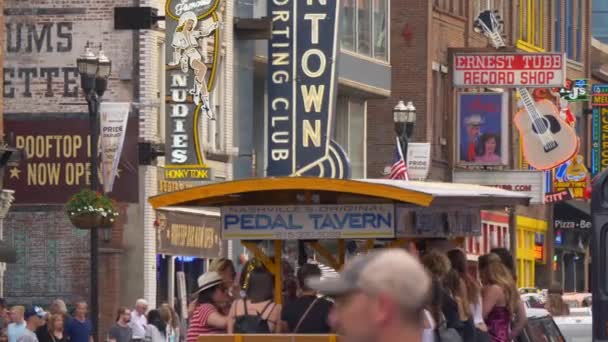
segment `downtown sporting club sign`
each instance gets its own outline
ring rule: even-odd
[[[339,10],[338,1],[314,0],[270,0],[268,4],[268,15],[272,20],[271,38],[268,45],[268,73],[267,160],[267,176],[308,176],[338,178],[348,178],[350,174],[350,161],[341,146],[331,139],[332,123],[335,119],[337,84],[336,72],[337,68]]]
[[[171,180],[206,180],[210,178],[209,169],[206,164],[201,142],[200,128],[202,119],[207,118],[203,123],[216,119],[210,99],[210,92],[214,87],[218,66],[220,34],[220,23],[216,11],[221,0],[166,0],[166,31],[167,41],[165,53],[167,63],[166,67],[166,86],[167,92],[165,100],[166,106],[166,164],[163,178]]]

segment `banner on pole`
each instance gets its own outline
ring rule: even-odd
[[[101,148],[101,164],[103,188],[105,193],[109,193],[112,191],[114,180],[116,176],[125,137],[126,128],[130,109],[130,103],[114,103],[104,102],[100,104],[100,126]]]

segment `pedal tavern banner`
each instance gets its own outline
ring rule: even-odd
[[[101,168],[103,180],[104,193],[111,193],[118,168],[118,166],[123,147],[130,108],[130,103],[116,103],[102,102],[100,106]]]
[[[272,20],[271,38],[268,47],[268,62],[267,172],[268,176],[300,175],[337,178],[348,178],[350,171],[350,164],[345,152],[331,137],[336,102],[337,82],[336,74],[338,50],[339,10],[338,1],[300,0],[268,1],[268,15]]]
[[[210,92],[213,88],[218,67],[220,22],[216,10],[221,0],[166,0],[166,66],[166,153],[165,179],[182,180],[205,180],[210,178],[208,165],[206,165],[201,143],[200,129],[202,117],[215,120],[214,104],[210,103]]]

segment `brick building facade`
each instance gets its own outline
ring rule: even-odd
[[[474,20],[483,9],[498,10],[504,22],[503,34],[507,48],[522,52],[565,52],[567,59],[567,77],[571,79],[590,78],[589,58],[590,34],[589,28],[591,5],[589,0],[533,1],[520,0],[430,0],[391,1],[391,38],[392,90],[389,100],[373,100],[368,102],[369,115],[367,149],[375,153],[368,153],[368,178],[381,177],[384,167],[391,164],[395,147],[392,110],[399,100],[412,101],[417,109],[417,119],[412,142],[429,142],[432,148],[429,180],[451,181],[453,170],[461,167],[456,164],[457,134],[457,93],[464,91],[496,92],[500,89],[473,89],[457,90],[452,87],[449,53],[449,48],[485,49],[489,52],[494,50],[489,44],[487,38],[474,30]],[[520,272],[525,275],[520,280],[520,286],[533,286],[535,282],[534,268],[551,270],[549,259],[553,257],[552,205],[540,204],[511,211],[512,250],[524,251],[530,234],[542,234],[546,252],[543,260],[535,262],[533,253],[528,253],[532,259],[517,259]],[[518,109],[518,100],[514,90],[506,90],[509,94],[508,124],[509,156],[507,165],[488,169],[514,170],[528,167],[521,160],[519,135],[511,122]],[[589,117],[585,115],[587,103],[574,103],[569,106],[577,118],[577,132],[581,138],[581,153],[584,157],[588,150]],[[552,281],[550,272],[541,272],[545,275],[539,280],[540,285],[547,287]],[[516,222],[526,222],[527,227],[518,227]]]
[[[89,232],[74,229],[63,210],[66,196],[87,186],[88,156],[86,150],[88,140],[87,107],[81,92],[76,60],[83,52],[87,42],[91,42],[96,51],[100,43],[106,55],[112,60],[112,72],[104,100],[133,102],[135,98],[134,87],[137,81],[135,40],[132,31],[114,31],[114,6],[136,6],[135,0],[78,1],[67,4],[49,0],[23,1],[4,1],[3,47],[4,103],[7,142],[22,149],[30,157],[6,173],[4,186],[16,190],[16,202],[6,220],[4,227],[4,238],[17,249],[17,263],[8,265],[4,280],[4,296],[10,304],[30,304],[47,305],[56,298],[63,298],[71,306],[77,300],[89,300],[90,283]],[[120,217],[107,240],[100,237],[99,277],[100,302],[100,336],[105,336],[106,329],[114,322],[116,309],[124,304],[121,291],[123,260],[134,248],[129,245],[138,243],[124,239],[128,234],[140,230],[137,200],[113,196],[119,200]],[[131,170],[122,170],[124,176],[127,172],[137,177],[137,154],[131,154],[129,162]],[[136,193],[139,185],[135,182],[126,191]],[[23,127],[33,128],[32,132],[24,133]],[[136,137],[130,145],[136,149]],[[49,128],[61,121],[60,127]],[[137,125],[136,121],[130,119],[130,125]],[[55,129],[62,133],[51,133]]]

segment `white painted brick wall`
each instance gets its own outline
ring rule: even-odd
[[[140,91],[139,107],[140,119],[140,140],[158,142],[163,141],[159,121],[165,119],[160,117],[160,106],[164,106],[164,94],[158,95],[162,90],[160,83],[162,79],[158,73],[162,57],[159,53],[165,53],[157,47],[165,41],[165,34],[161,31],[146,30],[139,33],[140,50],[139,63],[140,79],[139,83]],[[224,116],[224,136],[221,137],[225,151],[232,151],[233,142],[232,125],[233,115],[233,49],[234,37],[232,25],[233,21],[233,1],[224,0],[226,15],[222,34],[224,47],[222,51],[224,61],[222,70],[216,77],[223,77],[222,87],[215,90],[224,92],[220,113]],[[156,218],[155,212],[146,201],[143,205],[144,259],[144,297],[151,303],[155,303],[157,287],[156,280],[156,230],[153,224]],[[145,199],[158,194],[158,171],[156,167],[150,166],[140,167],[145,186],[143,190]],[[232,179],[232,163],[209,162],[210,166],[214,169],[213,173],[219,177]],[[164,15],[164,1],[156,0],[141,0],[141,6],[151,6],[159,9],[159,15]],[[210,131],[208,127],[210,121],[202,120],[202,142],[211,141],[208,135]],[[163,158],[159,158],[159,166],[163,163]],[[202,146],[206,150],[209,146]],[[165,23],[160,23],[163,28]]]
[[[159,66],[161,59],[159,52],[159,46],[164,42],[164,32],[152,30],[141,30],[139,34],[140,53],[139,58],[139,82],[140,94],[139,103],[140,125],[140,140],[154,142],[160,142],[160,133],[158,124],[161,103],[159,96],[160,89],[159,78]],[[156,230],[154,223],[156,216],[155,212],[146,200],[142,203],[143,213],[144,266],[144,297],[154,308],[156,301],[157,288],[156,275]],[[144,187],[143,191],[145,199],[158,194],[157,168],[153,166],[141,166],[141,174],[144,178]],[[164,2],[153,0],[142,0],[140,6],[149,6],[159,9],[159,15],[164,15]]]

